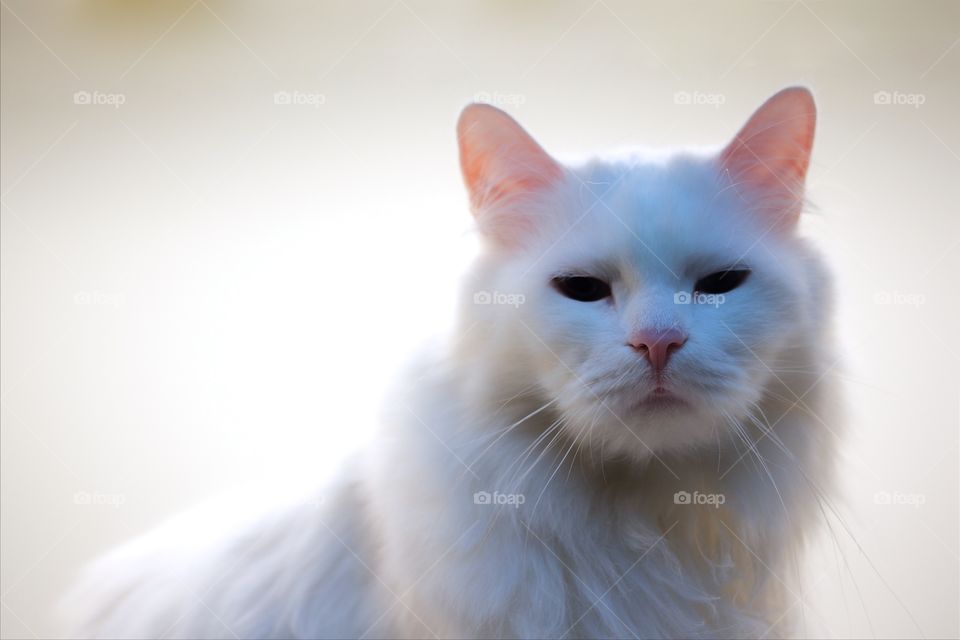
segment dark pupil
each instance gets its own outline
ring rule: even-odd
[[[573,276],[571,277],[559,277],[554,279],[555,287],[564,295],[570,298],[578,301],[589,302],[600,300],[612,294],[609,285],[603,281],[596,278],[581,276]]]
[[[741,270],[730,270],[713,273],[698,280],[695,286],[695,291],[708,294],[720,294],[728,292],[742,284],[750,273],[746,268]]]

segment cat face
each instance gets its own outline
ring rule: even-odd
[[[500,297],[474,308],[474,321],[487,329],[489,357],[500,359],[506,382],[514,375],[517,386],[534,383],[555,403],[573,437],[603,442],[610,450],[638,456],[698,446],[711,441],[760,402],[782,356],[817,334],[819,273],[803,244],[794,237],[813,134],[814,108],[808,91],[790,88],[763,104],[729,146],[714,155],[679,154],[657,157],[633,153],[568,167],[555,162],[511,118],[487,105],[468,106],[459,123],[462,165],[478,224],[487,241],[485,254],[474,270],[472,283]]]

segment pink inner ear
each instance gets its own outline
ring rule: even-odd
[[[472,201],[477,208],[494,205],[499,202],[507,202],[513,197],[518,197],[526,193],[534,192],[549,185],[558,175],[551,167],[539,168],[529,165],[523,166],[524,154],[522,150],[513,148],[505,148],[499,151],[508,157],[501,160],[487,154],[473,157],[467,162],[463,162],[463,173]]]
[[[460,117],[457,128],[460,151],[461,168],[475,214],[481,217],[488,208],[507,205],[512,200],[528,195],[553,183],[562,175],[562,168],[510,116],[496,108],[483,104],[472,104],[465,108]]]
[[[816,111],[812,97],[808,90],[801,88],[791,88],[782,91],[772,97],[757,110],[720,156],[723,169],[728,172],[732,182],[781,199],[788,213],[798,215],[803,197],[803,186],[809,163],[815,129]]]

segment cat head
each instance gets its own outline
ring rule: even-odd
[[[607,450],[638,456],[705,445],[761,401],[785,354],[815,346],[823,318],[823,272],[814,255],[797,236],[796,228],[804,202],[804,185],[814,133],[815,106],[808,90],[793,87],[776,94],[758,109],[729,144],[716,152],[626,153],[566,166],[553,158],[507,114],[489,105],[472,104],[463,111],[458,126],[461,167],[485,249],[469,275],[465,305],[472,349],[494,371],[493,379],[509,393],[535,387],[561,416],[571,436],[606,445]]]

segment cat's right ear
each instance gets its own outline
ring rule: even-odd
[[[722,168],[734,185],[753,189],[754,193],[769,197],[773,206],[758,206],[777,227],[789,228],[798,221],[803,204],[804,182],[809,165],[816,119],[816,108],[810,91],[801,87],[792,87],[781,91],[766,101],[752,116],[720,156]]]
[[[461,168],[469,195],[472,210],[483,232],[502,244],[516,245],[531,221],[521,205],[532,196],[558,181],[563,174],[563,170],[513,118],[493,106],[475,103],[467,106],[459,116],[457,131]]]

